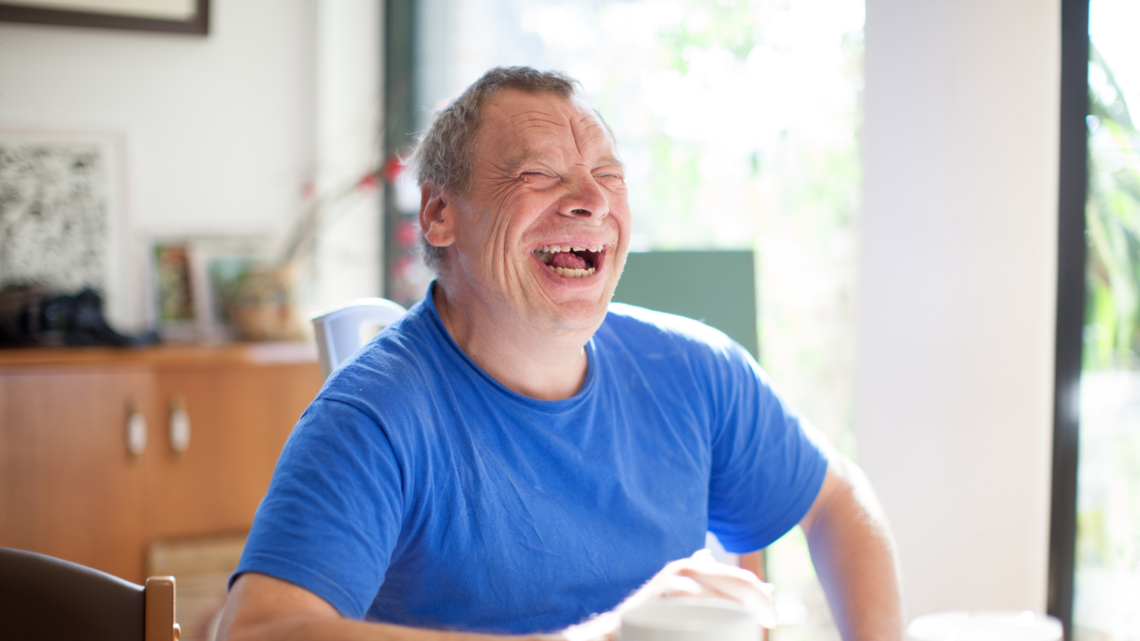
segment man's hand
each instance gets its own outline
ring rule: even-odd
[[[838,454],[831,454],[824,483],[813,505],[800,524],[806,535],[814,565],[829,602],[834,618],[844,641],[901,641],[904,630],[898,574],[894,546],[884,517],[865,476],[857,466]]]
[[[615,609],[556,634],[543,637],[551,641],[614,641],[620,628],[622,614],[659,597],[715,597],[740,602],[763,627],[772,628],[776,622],[776,613],[772,598],[773,586],[761,581],[751,572],[717,562],[708,550],[701,550],[690,557],[669,563],[655,576]]]

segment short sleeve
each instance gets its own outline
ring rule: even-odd
[[[317,399],[307,408],[284,447],[267,493],[259,508],[234,578],[245,572],[261,573],[293,583],[325,599],[347,618],[362,619],[382,584],[400,529],[403,510],[401,471],[390,443],[380,426],[357,408],[335,400]]]
[[[720,388],[712,394],[718,403],[711,435],[712,461],[709,500],[709,527],[728,551],[736,553],[750,552],[766,547],[795,526],[809,510],[822,485],[827,468],[827,460],[813,429],[803,421],[796,411],[772,389],[765,373],[744,349],[734,344],[723,351],[713,382]]]

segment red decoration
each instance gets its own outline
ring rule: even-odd
[[[397,229],[397,241],[401,247],[413,247],[418,241],[421,231],[417,220],[403,222]]]
[[[392,154],[387,158],[381,171],[384,180],[390,184],[394,182],[404,170],[405,166],[399,156]]]

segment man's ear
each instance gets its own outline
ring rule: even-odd
[[[455,239],[454,218],[454,209],[449,198],[442,189],[425,182],[421,187],[421,204],[419,214],[419,220],[422,232],[426,240],[430,245],[438,247],[445,247],[454,243]]]

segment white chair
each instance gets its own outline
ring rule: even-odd
[[[362,298],[350,302],[332,311],[313,317],[311,321],[314,327],[322,372],[325,379],[362,346],[362,327],[366,325],[378,326],[382,329],[402,317],[407,311],[404,307],[390,300],[379,298]]]

